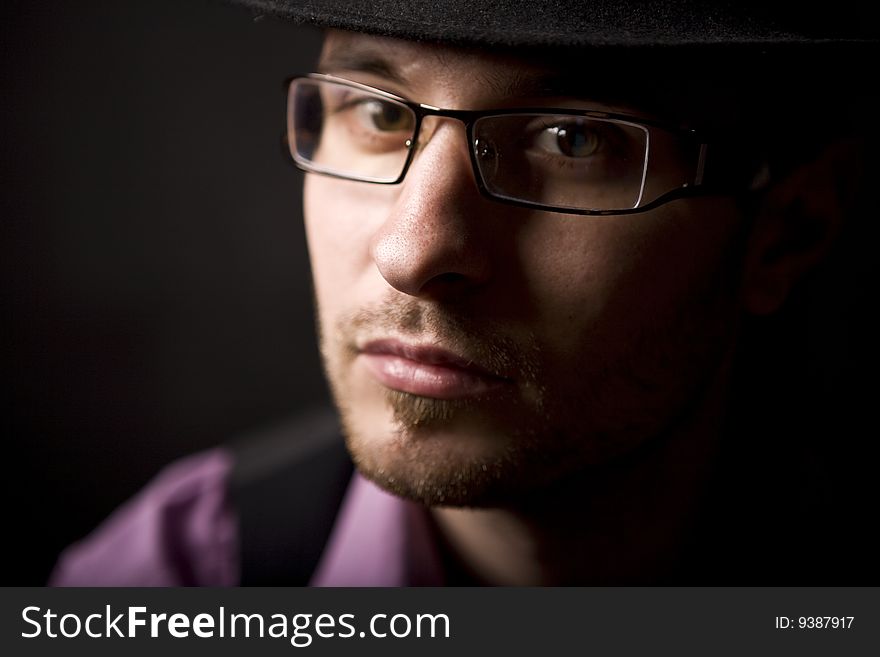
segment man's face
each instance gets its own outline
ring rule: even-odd
[[[474,505],[509,504],[546,486],[632,451],[651,437],[671,431],[698,408],[702,392],[714,385],[732,344],[736,323],[741,219],[728,199],[683,199],[643,214],[595,217],[567,215],[510,206],[482,197],[475,184],[463,125],[456,120],[429,118],[423,125],[415,158],[402,184],[370,184],[308,174],[305,186],[305,217],[318,306],[322,352],[353,457],[363,473],[391,491],[431,504]],[[603,104],[585,84],[584,98],[536,97],[530,81],[545,72],[516,59],[344,33],[328,35],[320,70],[441,108],[476,109],[534,106],[605,109],[639,115],[639,107]]]

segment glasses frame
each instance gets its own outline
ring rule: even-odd
[[[495,201],[515,206],[560,213],[588,216],[622,215],[643,213],[676,199],[714,194],[719,192],[704,184],[705,163],[709,144],[700,139],[698,131],[655,120],[602,110],[543,107],[506,108],[479,110],[461,110],[440,108],[429,104],[417,103],[379,88],[323,73],[307,73],[289,76],[284,83],[287,100],[286,115],[288,121],[290,114],[290,94],[293,83],[301,79],[325,81],[343,85],[391,100],[409,108],[415,116],[413,135],[406,145],[408,152],[399,177],[393,180],[377,180],[328,171],[299,158],[290,144],[288,127],[283,138],[283,146],[289,160],[301,170],[335,178],[382,185],[400,184],[404,179],[415,157],[416,145],[424,119],[433,116],[457,120],[464,124],[468,145],[468,151],[476,184],[482,196]],[[592,118],[619,122],[644,129],[646,133],[645,161],[639,198],[640,203],[646,186],[651,146],[651,130],[660,130],[672,134],[681,139],[689,139],[700,145],[694,180],[663,194],[649,203],[631,208],[606,210],[584,209],[556,206],[499,195],[488,190],[478,164],[474,125],[478,120],[488,117],[525,114],[549,114]]]

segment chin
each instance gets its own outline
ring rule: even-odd
[[[542,441],[533,433],[502,424],[498,416],[490,413],[477,400],[461,400],[451,403],[423,398],[417,398],[388,403],[381,409],[341,407],[348,448],[360,473],[390,493],[430,506],[493,507],[513,504],[559,475],[558,463],[567,461],[556,459],[556,465],[535,447]]]

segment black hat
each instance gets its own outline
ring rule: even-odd
[[[366,0],[234,0],[261,13],[283,17],[301,23],[414,40],[470,45],[513,47],[581,47],[602,46],[635,47],[714,45],[769,47],[827,44],[872,45],[878,42],[877,22],[869,12],[872,3],[841,0],[830,2],[781,2],[774,0]]]

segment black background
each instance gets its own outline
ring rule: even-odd
[[[320,36],[210,0],[108,1],[2,3],[2,201],[2,252],[4,423],[4,548],[10,552],[2,584],[42,584],[60,548],[85,533],[171,459],[227,440],[240,432],[269,424],[327,396],[315,346],[309,271],[301,219],[301,175],[282,157],[285,76],[311,68]]]
[[[0,206],[4,412],[2,428],[4,584],[42,585],[61,547],[85,534],[169,461],[280,420],[327,397],[314,337],[310,276],[301,219],[301,176],[281,154],[285,77],[312,67],[320,35],[209,0],[64,1],[1,3]],[[774,326],[779,345],[790,342],[800,367],[811,375],[809,397],[792,399],[794,407],[822,411],[827,421],[812,428],[817,460],[830,469],[843,508],[815,507],[817,539],[865,554],[874,566],[864,583],[877,583],[877,560],[861,539],[876,523],[878,324],[876,306],[878,277],[876,195],[869,192],[824,272],[795,304],[798,323]],[[819,85],[815,104],[800,109],[816,116],[816,130],[833,119],[841,96],[827,96]],[[846,563],[823,564],[833,583],[861,583],[861,565],[841,581],[833,575]],[[858,82],[866,63],[845,62],[841,68]],[[754,432],[754,461],[765,457],[764,436]],[[794,574],[797,582],[815,583],[808,569]],[[764,395],[771,405],[786,392],[772,388]],[[791,430],[777,451],[802,440]],[[880,167],[874,157],[867,175],[876,181]],[[834,534],[819,528],[840,515]],[[866,116],[866,133],[873,134],[873,112]]]

